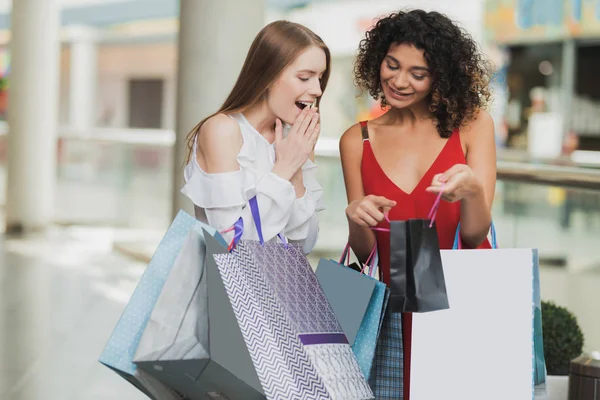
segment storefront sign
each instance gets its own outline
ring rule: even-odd
[[[497,43],[523,43],[539,41],[561,40],[568,38],[593,38],[600,37],[600,0],[486,0],[484,24],[485,40]]]

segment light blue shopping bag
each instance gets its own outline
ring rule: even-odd
[[[546,368],[544,351],[542,323],[541,302],[540,273],[539,275],[539,260],[538,249],[533,249],[533,265],[534,269],[533,274],[533,321],[534,349],[533,353],[534,363],[534,382],[536,386],[546,381]]]
[[[360,368],[367,380],[369,380],[375,355],[377,342],[378,340],[389,297],[389,290],[383,282],[375,280],[376,284],[375,288],[366,312],[352,348]]]
[[[194,228],[201,233],[203,228],[214,236],[226,247],[226,243],[220,235],[212,228],[198,221],[184,211],[180,211],[175,218],[157,248],[153,256],[123,312],[99,359],[101,363],[112,369],[130,382],[152,399],[180,399],[179,395],[168,388],[151,376],[138,369],[132,361],[154,306],[168,277],[177,256],[190,231]]]

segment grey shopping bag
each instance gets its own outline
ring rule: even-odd
[[[351,346],[354,344],[358,332],[360,328],[375,288],[375,281],[367,276],[347,267],[342,264],[329,259],[321,258],[316,269],[316,275],[319,282]]]
[[[217,239],[205,230],[194,229],[190,233],[174,265],[170,275],[154,308],[134,360],[139,367],[192,400],[227,399],[264,399],[263,392],[219,274],[213,255],[227,252],[225,243],[217,233]]]

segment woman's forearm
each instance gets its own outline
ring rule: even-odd
[[[491,214],[490,207],[486,199],[483,187],[480,183],[474,181],[472,190],[469,195],[461,200],[461,227],[460,232],[463,243],[470,248],[476,248],[486,239],[491,223]]]
[[[359,261],[363,263],[366,262],[375,244],[375,235],[373,231],[366,227],[360,226],[349,219],[349,244]]]

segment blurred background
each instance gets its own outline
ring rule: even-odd
[[[600,350],[600,255],[595,247],[600,243],[600,82],[595,71],[600,67],[600,1],[594,0],[18,0],[0,0],[0,218],[6,231],[0,239],[0,399],[101,399],[144,398],[133,387],[96,361],[150,257],[178,209],[192,210],[180,193],[185,134],[201,119],[219,106],[237,74],[250,43],[260,28],[272,20],[286,19],[305,24],[321,36],[332,51],[332,75],[321,106],[322,136],[316,152],[327,208],[321,215],[321,237],[311,260],[316,266],[319,257],[338,257],[347,239],[346,198],[337,148],[339,136],[356,121],[377,117],[382,111],[378,103],[358,93],[353,84],[352,67],[358,43],[376,18],[407,7],[444,12],[470,32],[494,65],[492,114],[495,122],[498,153],[498,182],[493,211],[500,247],[538,248],[540,253],[542,298],[566,307],[576,316],[585,337],[584,351]]]

